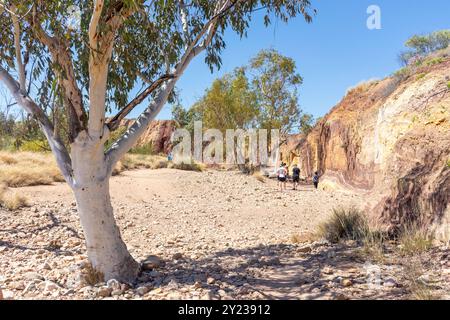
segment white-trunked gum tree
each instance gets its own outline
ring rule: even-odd
[[[134,281],[140,270],[140,265],[129,253],[116,224],[110,199],[109,182],[114,166],[135,143],[168,100],[172,99],[175,85],[195,57],[204,51],[205,63],[212,69],[221,65],[221,54],[225,46],[225,30],[229,28],[244,37],[256,10],[267,26],[275,18],[285,22],[299,15],[309,23],[314,13],[309,0],[170,0],[166,1],[116,0],[0,0],[0,83],[5,86],[18,105],[38,122],[47,139],[61,172],[75,195],[80,220],[84,233],[89,261],[95,269],[104,275],[105,280]],[[124,118],[140,103],[148,103],[134,124],[106,151],[105,143]],[[127,100],[131,92],[141,92],[133,99]],[[107,118],[114,110],[118,113]]]

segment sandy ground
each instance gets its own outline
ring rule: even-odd
[[[85,285],[80,275],[86,260],[83,235],[78,220],[74,199],[69,188],[65,184],[19,188],[30,200],[32,207],[14,212],[0,211],[0,284],[4,298],[57,299],[325,299],[345,299],[404,298],[407,293],[400,280],[394,277],[401,266],[380,266],[378,286],[374,289],[367,280],[369,263],[355,254],[355,244],[350,243],[334,246],[322,241],[307,244],[293,243],[292,236],[315,231],[318,224],[329,215],[334,207],[362,207],[365,202],[364,195],[340,191],[328,192],[315,190],[310,186],[301,186],[298,191],[289,190],[280,194],[275,181],[260,182],[254,177],[234,172],[209,171],[201,173],[166,169],[127,172],[111,179],[111,195],[117,221],[130,251],[137,260],[142,261],[151,255],[157,257],[155,267],[143,273],[135,284],[102,283],[96,286]],[[449,277],[450,273],[446,251],[438,250],[435,254],[439,263],[439,277]]]

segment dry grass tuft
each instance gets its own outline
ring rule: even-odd
[[[48,185],[54,182],[63,182],[64,180],[60,172],[52,155],[45,153],[17,152],[14,153],[0,152],[0,183],[2,183],[9,187],[18,187],[38,185]]]
[[[424,280],[423,275],[425,274],[426,270],[424,263],[419,257],[408,258],[403,264],[404,264],[402,275],[406,282],[406,287],[410,294],[410,298],[414,300],[435,300],[439,298],[433,289],[433,286],[429,284]]]
[[[176,163],[171,163],[168,167],[172,169],[182,170],[187,171],[192,171],[201,172],[205,170],[205,168],[203,164],[195,163],[196,162],[186,163],[183,162],[178,164]]]
[[[265,183],[266,181],[266,177],[264,177],[264,176],[261,172],[257,171],[259,172],[254,172],[253,175],[254,178],[255,176],[255,179],[262,183]]]
[[[117,175],[124,171],[128,170],[143,169],[154,169],[167,168],[169,163],[166,158],[162,156],[152,155],[130,154],[126,154],[117,164],[113,171],[113,175]]]
[[[407,223],[401,230],[397,239],[399,244],[398,249],[400,254],[404,256],[412,256],[421,254],[427,251],[432,248],[433,244],[433,236],[424,228],[419,226],[415,223]]]
[[[9,188],[4,185],[0,185],[0,206],[12,211],[15,210],[28,206],[28,202],[26,198],[26,197],[23,196],[14,191],[10,190]]]
[[[354,240],[358,241],[363,240],[366,235],[369,231],[369,229],[366,217],[360,211],[355,208],[346,209],[342,208],[333,209],[333,214],[328,220],[319,225],[318,235],[333,243],[337,243],[343,240]]]
[[[316,234],[312,233],[303,233],[301,234],[293,234],[290,239],[292,243],[297,244],[311,243],[316,241],[320,239],[319,238]]]
[[[82,271],[81,277],[83,282],[84,282],[88,285],[94,286],[95,285],[99,283],[104,282],[104,277],[103,273],[97,270],[93,267],[91,263],[86,263]]]

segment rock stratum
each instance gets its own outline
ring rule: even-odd
[[[340,103],[333,108],[315,127],[307,136],[299,135],[290,137],[281,157],[290,163],[299,163],[304,176],[311,177],[316,170],[323,175],[321,179],[323,188],[346,188],[368,193],[367,210],[375,217],[386,223],[393,229],[411,221],[417,221],[426,226],[432,226],[440,237],[450,238],[450,59],[446,58],[433,61],[383,80],[367,82],[350,90]]]
[[[171,138],[172,133],[176,128],[176,122],[172,120],[153,120],[150,124],[143,135],[139,139],[136,144],[137,147],[142,147],[152,145],[153,153],[158,154],[162,153],[167,154],[171,151],[172,147]],[[121,122],[120,126],[125,129],[130,127],[136,120],[132,119],[126,119]]]

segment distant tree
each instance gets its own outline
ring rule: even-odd
[[[425,35],[415,35],[406,41],[405,46],[409,49],[399,54],[399,59],[402,65],[407,65],[413,63],[418,60],[433,52],[440,50],[445,49],[450,45],[450,30],[441,30]]]
[[[202,118],[204,128],[213,128],[221,130],[223,133],[227,129],[247,128],[255,124],[255,120],[258,114],[258,107],[256,101],[256,95],[251,89],[248,79],[243,68],[239,68],[232,73],[215,80],[202,98],[193,106],[192,110],[198,115],[197,118]]]
[[[115,220],[109,194],[109,180],[116,164],[133,146],[173,94],[174,87],[195,57],[204,51],[206,64],[212,69],[221,65],[221,54],[225,45],[225,30],[232,30],[240,36],[245,36],[254,11],[263,12],[265,25],[270,23],[270,16],[285,21],[300,15],[310,22],[312,13],[310,0],[236,0],[198,1],[183,0],[163,1],[125,0],[41,0],[0,0],[0,81],[6,86],[18,105],[35,119],[46,138],[64,178],[74,193],[86,243],[88,258],[93,267],[104,275],[105,280],[114,278],[121,281],[132,281],[139,272],[139,266],[127,249]],[[148,98],[150,102],[131,127],[105,152],[105,144],[124,118]],[[53,92],[62,101],[67,127],[66,131],[55,130],[62,118],[52,117],[47,105]],[[75,7],[79,9],[78,25],[71,24],[72,17],[68,14]],[[147,84],[144,90],[129,101],[128,96],[143,84]],[[105,112],[117,110],[116,115],[107,120]]]
[[[305,113],[300,117],[300,132],[306,135],[310,133],[310,132],[313,128],[315,124],[315,122],[314,118],[311,114]]]
[[[283,56],[275,50],[262,50],[256,57],[251,60],[249,67],[252,77],[252,85],[257,97],[257,101],[259,109],[258,122],[261,128],[269,129],[276,128],[280,129],[282,134],[287,134],[300,122],[301,110],[298,103],[298,87],[302,84],[303,80],[301,76],[297,73],[294,59]]]

